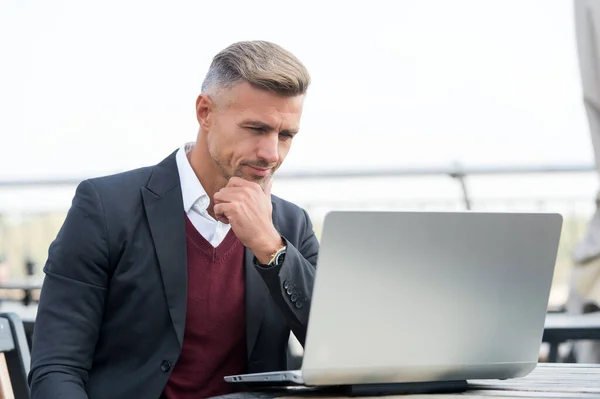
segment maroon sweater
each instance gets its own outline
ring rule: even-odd
[[[217,248],[213,247],[196,229],[186,216],[188,276],[187,313],[182,352],[173,370],[164,392],[168,399],[197,399],[229,393],[233,391],[223,379],[224,375],[244,373],[246,365],[245,298],[244,247],[231,230]]]

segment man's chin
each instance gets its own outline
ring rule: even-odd
[[[272,174],[270,174],[266,176],[259,176],[251,173],[239,172],[240,173],[236,173],[236,176],[240,177],[245,180],[256,183],[263,187],[266,183],[272,176]]]

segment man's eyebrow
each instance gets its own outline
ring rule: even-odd
[[[241,126],[249,126],[261,129],[268,131],[272,131],[276,129],[273,127],[266,123],[256,120],[245,120],[240,123]]]
[[[252,127],[260,129],[266,131],[270,132],[275,130],[275,128],[268,124],[257,120],[246,120],[239,123],[240,128],[241,127]],[[289,134],[295,135],[298,131],[293,129],[285,129],[280,132],[280,133]]]

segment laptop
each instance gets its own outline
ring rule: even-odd
[[[226,376],[225,380],[231,383],[267,386],[295,385],[315,387],[402,383],[419,383],[524,377],[537,366],[562,225],[562,216],[554,213],[462,212],[418,212],[334,211],[327,214],[324,221],[301,370]]]

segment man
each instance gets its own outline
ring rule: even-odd
[[[234,43],[214,57],[195,105],[199,129],[195,144],[182,146],[159,164],[111,176],[83,181],[78,187],[63,227],[50,247],[33,340],[30,380],[32,398],[109,399],[142,398],[197,399],[231,392],[222,377],[230,374],[279,370],[286,368],[286,350],[290,329],[303,344],[307,325],[318,247],[310,219],[304,210],[270,194],[273,174],[283,162],[298,131],[304,99],[311,78],[303,65],[291,54],[275,44],[259,41]]]

